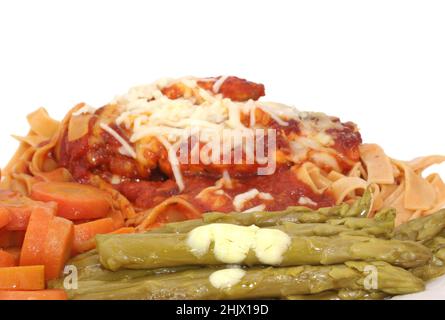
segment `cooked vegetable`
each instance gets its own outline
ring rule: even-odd
[[[147,231],[150,233],[186,233],[199,226],[212,223],[227,223],[247,226],[252,225],[256,225],[260,227],[267,227],[281,225],[289,222],[294,223],[323,223],[333,219],[352,217],[356,217],[360,219],[365,218],[370,206],[371,195],[368,190],[362,197],[351,205],[345,203],[339,206],[328,208],[324,208],[317,210],[313,210],[306,207],[290,207],[283,211],[267,212],[253,212],[243,213],[235,212],[228,214],[226,213],[212,212],[204,214],[201,219],[197,219],[177,222],[168,223],[158,228]],[[392,211],[384,215],[386,222],[392,225],[394,219],[391,220]],[[373,225],[373,219],[369,219]]]
[[[10,222],[11,218],[11,216],[9,210],[3,207],[0,207],[0,229],[4,227]]]
[[[358,290],[343,289],[336,291],[328,291],[317,294],[303,295],[295,295],[286,297],[287,300],[380,300],[386,298],[388,295],[384,293],[376,291],[377,292],[370,292],[363,290]]]
[[[40,182],[42,183],[37,183],[32,186],[31,198],[42,201],[55,201],[58,205],[58,215],[71,220],[104,218],[109,213],[110,209],[110,202],[108,194],[96,188],[90,186],[67,182]]]
[[[425,243],[433,252],[433,256],[428,264],[411,269],[411,272],[420,278],[424,280],[430,280],[436,278],[445,274],[445,237],[439,236]]]
[[[445,230],[445,208],[433,214],[415,219],[409,221],[401,225],[396,228],[394,234],[394,238],[403,240],[422,241],[426,241],[431,240]]]
[[[1,250],[0,248],[0,268],[5,267],[12,267],[16,266],[16,261],[14,255],[4,250]]]
[[[8,291],[4,290],[0,292],[0,300],[67,300],[67,295],[65,291],[61,290],[50,290],[28,291]]]
[[[24,239],[25,235],[25,231],[16,231],[0,230],[0,247],[3,248],[18,247],[22,246]]]
[[[0,290],[40,290],[44,289],[45,285],[44,266],[40,265],[38,266],[26,266],[14,267],[0,268]]]
[[[45,267],[45,276],[46,280],[50,280],[56,278],[60,275],[65,263],[68,259],[70,257],[74,234],[73,223],[66,219],[59,217],[54,217],[51,221],[48,227],[48,232],[43,253],[43,260]]]
[[[335,264],[350,260],[364,260],[369,261],[380,260],[403,267],[415,267],[426,263],[431,257],[431,251],[420,244],[408,241],[388,240],[357,236],[313,237],[304,237],[292,236],[290,245],[283,255],[280,266],[302,265]],[[111,270],[117,270],[121,268],[136,269],[168,267],[187,265],[217,265],[223,263],[215,257],[213,248],[201,255],[195,255],[187,243],[187,234],[145,234],[101,235],[96,237],[98,251],[100,256],[100,260],[104,267]],[[262,264],[251,249],[242,263],[248,266]]]
[[[31,214],[35,209],[46,210],[55,216],[57,204],[53,202],[48,202],[48,203],[36,201],[23,197],[16,199],[12,199],[8,201],[1,202],[0,206],[8,210],[10,215],[10,221],[5,227],[6,230],[15,231],[25,231],[27,228]]]
[[[35,208],[33,211],[29,220],[28,228],[27,228],[24,239],[20,259],[20,265],[24,266],[29,265],[40,265],[44,264],[44,254],[45,244],[50,224],[54,217],[52,213],[47,210],[43,208]]]
[[[74,226],[74,234],[73,253],[81,253],[95,248],[95,241],[94,237],[99,234],[104,234],[112,232],[115,228],[114,221],[110,218],[104,218],[89,222],[78,224]]]
[[[18,266],[20,263],[21,248],[19,247],[8,247],[10,248],[5,248],[4,251],[8,252],[14,259],[14,266]]]
[[[368,273],[364,271],[367,266],[375,267],[377,271],[378,292],[389,294],[403,294],[417,292],[424,289],[423,281],[414,276],[410,272],[383,262],[347,262],[343,265],[323,266],[306,266],[279,268],[249,268],[238,283],[228,288],[220,289],[213,286],[209,278],[217,269],[206,268],[153,276],[146,276],[134,279],[114,281],[79,281],[79,290],[72,290],[68,292],[71,299],[246,299],[269,298],[281,298],[292,295],[315,294],[327,291],[344,289],[359,290],[366,290],[365,285]]]

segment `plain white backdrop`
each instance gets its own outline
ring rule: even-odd
[[[60,119],[74,104],[84,101],[98,108],[133,85],[151,82],[161,77],[236,75],[266,84],[267,99],[294,105],[303,110],[322,111],[359,124],[364,141],[380,143],[391,157],[402,159],[445,152],[445,1],[356,1],[264,1],[258,0],[118,1],[66,1],[48,0],[30,1],[0,1],[0,166],[5,164],[18,145],[9,134],[26,134],[28,129],[25,116],[38,107],[45,106],[52,116]],[[445,299],[443,279],[431,284],[437,290],[433,297]],[[424,293],[415,298],[431,297]]]
[[[359,124],[365,142],[379,142],[391,157],[403,159],[434,153],[445,153],[444,133],[445,81],[445,1],[235,1],[231,0],[217,1],[192,0],[184,1],[52,1],[48,0],[32,1],[0,1],[0,165],[4,165],[18,144],[9,135],[27,133],[26,114],[41,106],[46,107],[50,114],[59,119],[75,104],[82,101],[98,107],[134,85],[153,81],[161,77],[235,75],[266,84],[267,99],[294,105],[301,109],[325,112]]]

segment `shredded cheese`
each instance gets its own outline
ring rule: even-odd
[[[122,146],[119,150],[120,153],[129,156],[133,158],[136,158],[136,153],[132,147],[114,130],[106,124],[104,123],[100,123],[100,127],[115,138]]]
[[[149,85],[134,87],[126,94],[113,100],[122,111],[115,121],[117,125],[123,126],[132,133],[129,139],[132,144],[145,143],[146,138],[153,138],[159,140],[168,151],[169,159],[178,187],[183,191],[184,185],[177,157],[173,152],[172,146],[179,145],[190,137],[191,128],[199,137],[201,142],[207,142],[216,136],[233,141],[234,134],[229,134],[227,129],[248,130],[254,130],[256,125],[255,111],[257,108],[268,114],[279,126],[288,126],[290,120],[294,119],[298,121],[303,136],[312,141],[319,148],[324,145],[331,145],[333,140],[324,132],[331,128],[342,127],[339,123],[324,114],[316,113],[300,112],[296,108],[279,103],[256,101],[237,102],[223,97],[219,92],[227,77],[221,77],[215,81],[211,90],[206,90],[198,85],[198,81],[209,81],[209,79],[202,79],[191,77],[186,77],[178,79],[161,79],[154,83]],[[176,99],[170,99],[162,93],[163,89],[178,83],[187,87],[187,94]],[[136,154],[129,144],[107,126],[103,128],[122,143],[121,153],[135,158]],[[249,118],[249,127],[245,127],[241,120],[243,115]],[[316,133],[324,131],[315,137]],[[83,112],[90,110],[86,108]]]
[[[227,76],[222,76],[216,81],[215,82],[212,89],[214,93],[218,94],[222,85],[226,80],[229,77]]]
[[[254,212],[262,211],[267,207],[263,204],[256,206],[243,211],[243,213],[247,213]]]
[[[241,211],[243,208],[246,202],[247,202],[253,199],[259,195],[261,193],[256,189],[254,188],[244,193],[236,195],[233,200],[233,205],[236,211]]]
[[[91,106],[87,104],[85,104],[85,105],[76,111],[72,113],[72,116],[77,116],[83,114],[92,114],[97,110]]]

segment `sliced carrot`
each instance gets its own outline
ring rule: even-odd
[[[10,213],[8,209],[3,207],[0,207],[0,229],[4,227],[10,222],[11,218]]]
[[[23,231],[15,231],[1,230],[0,233],[0,248],[18,247],[22,246],[22,244],[24,240],[25,232]]]
[[[20,247],[9,247],[11,248],[7,248],[3,250],[9,253],[9,254],[13,256],[14,260],[14,264],[15,266],[19,266],[20,265],[20,261],[21,249]]]
[[[20,206],[22,207],[12,207],[8,208],[8,209],[10,213],[10,221],[6,227],[7,230],[14,231],[22,231],[26,230],[32,210],[32,207],[24,207]]]
[[[115,230],[114,221],[110,218],[104,218],[98,220],[76,225],[74,227],[74,234],[73,253],[78,254],[95,248],[95,241],[94,237],[98,234],[104,234],[109,233]]]
[[[58,205],[58,215],[71,220],[86,219],[95,219],[104,217],[110,212],[110,199],[108,194],[101,190],[95,187],[68,182],[41,182],[33,185],[32,187],[31,198],[42,201],[55,201]]]
[[[25,198],[21,198],[13,201],[10,203],[0,205],[9,210],[10,214],[10,221],[5,228],[11,231],[25,231],[27,228],[31,214],[34,208],[41,208],[45,209],[49,212],[56,214],[57,204],[53,202],[43,203],[45,202],[34,201],[30,199]]]
[[[12,267],[16,266],[16,264],[15,257],[11,254],[6,251],[0,249],[0,267]]]
[[[25,236],[22,248],[20,259],[20,265],[24,266],[29,265],[40,265],[44,264],[43,256],[44,252],[45,243],[50,223],[54,218],[53,214],[44,208],[34,208],[30,218],[27,230]]]
[[[116,230],[112,232],[109,233],[111,234],[126,234],[135,233],[136,231],[137,230],[133,227],[123,227],[121,228]]]
[[[0,291],[0,300],[67,300],[68,298],[66,292],[62,290],[56,289],[52,289],[50,290],[28,291],[10,291],[4,290]]]
[[[0,268],[0,290],[43,290],[45,286],[44,266],[40,265],[38,266],[26,266],[12,267]]]
[[[73,243],[74,233],[73,223],[66,219],[59,217],[54,217],[51,221],[48,228],[48,233],[46,239],[43,257],[45,268],[45,276],[46,280],[51,280],[59,277],[66,262],[70,256]]]

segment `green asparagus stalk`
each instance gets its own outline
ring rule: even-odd
[[[290,207],[283,211],[265,212],[264,211],[245,213],[236,212],[230,213],[212,212],[204,214],[202,219],[198,219],[179,222],[169,223],[161,227],[149,231],[149,233],[186,233],[199,226],[212,223],[227,223],[246,226],[252,225],[256,225],[260,227],[265,227],[274,226],[289,222],[298,223],[322,223],[332,219],[339,218],[356,217],[357,219],[366,217],[370,206],[371,198],[371,194],[368,190],[362,197],[350,205],[345,203],[341,205],[327,208],[322,208],[317,210],[313,210],[306,207]]]
[[[155,276],[148,276],[136,279],[123,281],[88,281],[79,285],[80,290],[71,290],[69,294],[71,299],[104,299],[108,300],[141,299],[243,299],[282,298],[293,295],[316,294],[328,291],[345,289],[354,290],[376,291],[390,295],[413,293],[424,289],[424,282],[405,270],[382,262],[346,262],[345,264],[328,266],[305,266],[281,268],[249,268],[239,282],[230,287],[222,288],[215,288],[209,279],[210,275],[218,269],[205,268]],[[376,288],[371,289],[367,287],[367,279],[369,272],[365,269],[370,266],[376,270]]]
[[[411,272],[421,279],[426,280],[430,280],[436,278],[445,274],[445,237],[439,236],[425,243],[425,245],[431,249],[433,253],[433,257],[428,264],[411,269]]]
[[[358,290],[343,289],[336,291],[328,291],[317,294],[303,295],[295,295],[286,297],[287,300],[380,300],[385,299],[389,295],[382,292],[374,291],[375,292],[370,292],[363,290]]]
[[[340,235],[332,237],[304,237],[292,236],[290,245],[283,255],[280,266],[308,265],[323,265],[336,264],[351,260],[364,260],[368,261],[381,260],[398,266],[410,268],[426,264],[431,257],[431,251],[422,245],[414,242],[394,240],[388,240],[366,237]],[[225,262],[217,259],[211,246],[208,252],[199,256],[195,255],[187,243],[187,234],[145,234],[100,235],[96,237],[97,247],[102,265],[109,270],[115,271],[122,268],[133,269],[140,269],[170,267],[185,265],[218,265]],[[262,264],[251,249],[242,263],[249,266]]]
[[[432,239],[440,234],[445,231],[445,208],[433,214],[412,220],[397,227],[394,232],[394,239],[406,240],[419,241],[424,242]]]
[[[341,205],[327,208],[322,208],[315,211],[305,207],[290,207],[285,210],[279,211],[239,213],[234,213],[228,214],[215,212],[204,214],[203,219],[204,223],[228,223],[247,226],[252,225],[256,225],[260,227],[265,227],[274,226],[285,222],[302,223],[323,223],[332,218],[353,217],[366,217],[370,206],[371,195],[368,190],[363,196],[351,205],[345,203]]]

